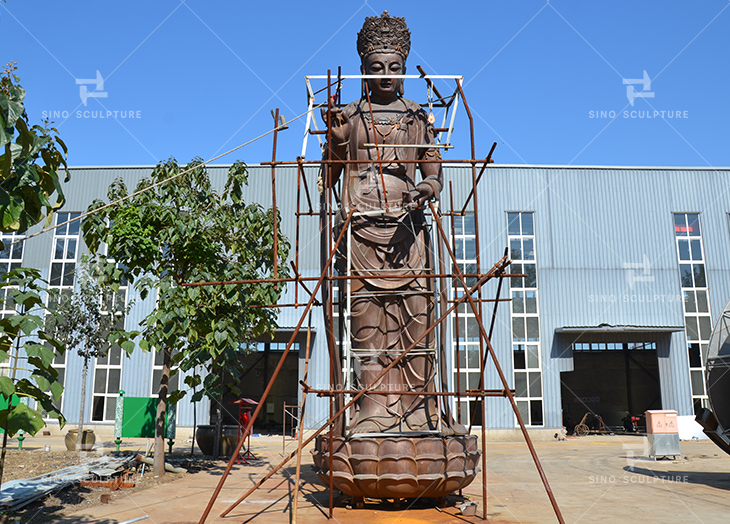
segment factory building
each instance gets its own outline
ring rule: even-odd
[[[482,271],[488,270],[509,247],[513,273],[527,276],[506,279],[497,311],[492,342],[502,368],[517,396],[517,404],[526,423],[538,433],[579,422],[586,413],[601,415],[608,426],[620,426],[627,413],[639,415],[648,409],[672,409],[685,416],[707,403],[704,369],[711,328],[730,296],[730,168],[491,165],[478,188],[479,251]],[[88,375],[85,425],[113,425],[118,391],[130,396],[156,396],[162,365],[160,356],[137,349],[129,357],[117,351],[92,363]],[[85,250],[77,221],[4,250],[1,261],[7,267],[36,267],[55,289],[74,289],[76,265]],[[71,168],[71,182],[63,187],[69,201],[54,219],[59,224],[83,212],[94,199],[106,199],[107,188],[118,176],[132,189],[154,166],[94,166]],[[469,308],[461,306],[458,318],[444,324],[451,346],[446,354],[451,390],[479,387],[478,328]],[[281,308],[275,340],[257,340],[257,351],[242,356],[248,368],[244,391],[247,398],[260,396],[305,308],[301,306]],[[282,424],[284,405],[296,405],[302,400],[297,381],[303,378],[306,335],[304,328],[261,414],[261,427],[275,429]],[[486,421],[471,400],[454,405],[463,423],[495,430],[515,430],[517,421],[506,398],[486,398]],[[312,316],[311,349],[308,384],[314,387],[329,387],[329,362],[321,308],[315,308]],[[277,199],[284,233],[293,244],[296,232],[297,168],[277,168]],[[78,417],[82,360],[72,350],[56,363],[66,386],[60,406],[71,424]],[[469,273],[476,263],[477,241],[472,199],[468,213],[454,217],[453,243],[460,266]],[[300,216],[299,266],[302,276],[319,276],[319,224],[316,216]],[[449,211],[449,187],[459,211],[471,188],[471,167],[445,164],[441,210]],[[251,166],[246,200],[271,206],[270,166]],[[154,305],[154,295],[142,300],[131,286],[123,291],[134,304],[125,321],[127,329],[135,329]],[[316,428],[328,418],[328,400],[311,395],[306,402],[305,427]],[[177,406],[177,427],[193,426],[193,405],[188,394]],[[197,424],[207,424],[214,410],[206,397],[196,405]],[[308,295],[289,286],[281,299],[281,304],[306,303]],[[485,388],[502,388],[491,360],[485,373]],[[208,167],[214,184],[223,185],[228,166]],[[226,396],[219,405],[232,424],[238,411]],[[307,183],[315,198],[317,169],[306,168]],[[497,280],[485,285],[482,298],[495,298]],[[484,318],[491,321],[494,302],[483,302]],[[180,373],[173,380],[173,387],[187,388]],[[299,198],[301,212],[308,211],[307,200]],[[451,236],[450,218],[444,221]]]

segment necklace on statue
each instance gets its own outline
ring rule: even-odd
[[[398,121],[387,121],[379,120],[373,127],[382,137],[386,137],[391,134],[393,130],[397,127]],[[389,126],[388,131],[384,133],[384,132],[380,130],[379,126]]]

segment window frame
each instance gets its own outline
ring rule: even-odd
[[[678,263],[678,273],[683,309],[683,323],[685,327],[686,354],[688,370],[689,389],[693,405],[693,409],[696,413],[698,407],[709,407],[709,398],[707,393],[706,374],[706,357],[712,330],[712,317],[709,292],[709,277],[707,269],[707,262],[704,247],[702,217],[700,212],[672,212],[672,223],[674,228],[675,250]],[[689,215],[695,215],[699,230],[697,235],[691,235],[689,229]],[[704,286],[697,286],[695,271],[696,266],[702,266],[704,277]],[[684,267],[688,265],[692,268],[690,275],[692,286],[685,286]],[[704,294],[707,311],[699,311],[698,293]],[[695,260],[692,241],[698,241],[700,260]],[[682,242],[687,242],[687,252],[689,259],[682,260],[683,251]],[[683,217],[685,231],[678,231],[678,220],[679,216]],[[693,354],[697,351],[701,366],[693,366]],[[696,386],[702,385],[702,394],[695,393]],[[705,320],[708,326],[703,329],[703,323],[701,319]],[[690,295],[693,300],[687,300]]]
[[[511,302],[510,313],[511,358],[513,374],[513,386],[515,390],[515,401],[520,411],[523,421],[527,427],[545,427],[544,376],[540,314],[538,259],[536,240],[536,223],[534,211],[507,211],[507,242],[512,263],[510,272],[528,274],[524,267],[529,265],[534,267],[534,285],[527,286],[527,277],[513,277],[509,279],[509,285]],[[531,341],[528,335],[528,319],[536,319],[537,338]],[[534,312],[527,312],[527,293],[534,293],[535,307]],[[519,235],[511,231],[513,214],[519,216]],[[531,232],[527,232],[522,216],[531,214]],[[532,258],[526,258],[525,241],[532,241]],[[521,319],[523,338],[515,337],[515,328]],[[530,347],[537,360],[537,366],[530,366]],[[513,249],[514,242],[519,242],[519,257],[515,257],[516,253]],[[521,294],[521,310],[516,310],[520,302],[515,300]],[[539,380],[539,391],[533,391],[533,386]],[[532,410],[538,406],[540,411],[539,418]],[[517,362],[517,355],[522,352],[522,362]],[[518,426],[517,417],[514,417],[515,426]],[[524,383],[524,388],[518,386]]]

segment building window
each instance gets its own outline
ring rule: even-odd
[[[656,342],[631,342],[627,343],[613,342],[605,343],[607,342],[577,342],[572,345],[572,350],[586,352],[591,351],[595,352],[600,351],[620,351],[625,349],[632,351],[656,351]]]
[[[120,389],[122,368],[122,350],[120,346],[115,345],[108,352],[106,356],[96,358],[94,369],[93,398],[92,405],[92,421],[114,421],[116,412],[116,400]]]
[[[2,252],[0,252],[0,275],[4,275],[12,270],[19,268],[22,264],[24,244],[22,241],[25,237],[23,235],[7,234],[0,234],[0,239],[4,246]],[[8,295],[8,288],[2,288],[0,291],[0,318],[6,318],[15,315],[15,305],[12,300]],[[19,243],[13,244],[15,242]]]
[[[0,254],[0,275],[4,275],[12,270],[19,268],[22,264],[24,245],[22,241],[25,237],[24,235],[8,234],[0,234],[0,240],[4,246]],[[0,318],[4,319],[16,314],[15,303],[8,294],[9,288],[0,288]],[[0,363],[0,376],[10,377],[10,371],[11,363],[15,357],[15,351],[11,348],[10,356]]]
[[[57,213],[55,216],[56,224],[62,224],[70,220],[74,221],[54,229],[53,249],[51,261],[51,270],[49,282],[51,287],[59,289],[68,289],[73,290],[75,279],[75,273],[79,241],[79,232],[80,220],[77,220],[81,213]]]
[[[92,421],[113,422],[116,416],[116,402],[121,385],[121,379],[123,363],[123,351],[120,346],[114,345],[108,351],[106,356],[95,358],[92,406]],[[107,315],[114,314],[117,318],[117,326],[124,329],[125,319],[124,311],[126,307],[128,285],[125,280],[116,292],[108,291],[99,299],[103,301],[102,310]]]
[[[257,342],[251,349],[254,351],[285,351],[288,342]],[[294,342],[290,348],[290,352],[294,353],[298,353],[299,349],[299,342]]]
[[[462,394],[468,390],[479,388],[480,363],[479,356],[480,347],[479,343],[480,337],[479,327],[469,303],[462,303],[452,315],[452,336],[454,385]],[[453,217],[454,223],[452,245],[456,260],[461,271],[465,274],[476,274],[476,235],[473,212],[467,212],[462,216]],[[456,412],[460,423],[467,426],[472,422],[470,419],[472,411],[476,413],[475,425],[481,424],[481,411],[478,407],[479,399],[461,400]],[[464,291],[459,281],[455,279],[451,291],[451,299],[456,300],[464,295]],[[476,277],[466,277],[467,286],[473,286],[476,282]]]
[[[712,319],[710,309],[708,285],[699,215],[695,213],[674,213],[675,236],[680,272],[680,282],[682,290],[690,375],[690,383],[695,413],[702,407],[708,407],[705,380],[705,368],[709,341],[712,331]]]
[[[54,229],[50,266],[49,290],[69,294],[73,292],[75,281],[75,274],[80,236],[79,231],[81,212],[61,212],[54,215],[54,225],[65,224]],[[58,383],[65,387],[65,373],[68,350],[61,355],[56,356],[53,366],[59,372]],[[56,403],[57,408],[62,408],[63,394]],[[53,309],[53,305],[49,300],[48,307]],[[72,219],[76,219],[70,223],[65,223]]]
[[[534,212],[508,212],[507,216],[508,222],[508,241],[512,263],[510,271],[513,274],[524,274],[524,277],[510,277],[512,306],[511,314],[512,324],[514,384],[517,407],[525,424],[531,426],[540,426],[544,425],[542,381],[542,364],[540,336],[538,289],[534,226]]]

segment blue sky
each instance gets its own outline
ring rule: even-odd
[[[524,164],[727,166],[730,112],[727,93],[730,82],[730,5],[727,0],[602,2],[575,1],[389,2],[215,2],[167,0],[118,2],[9,0],[0,4],[1,62],[18,61],[20,81],[28,91],[27,108],[32,122],[38,122],[44,113],[52,116],[70,150],[70,165],[152,164],[173,155],[182,163],[197,155],[209,159],[272,128],[271,110],[279,107],[288,120],[306,110],[304,75],[326,74],[327,68],[355,75],[360,67],[354,41],[364,19],[388,9],[393,16],[405,16],[412,33],[412,49],[407,65],[411,74],[419,63],[428,73],[464,76],[465,92],[474,116],[477,158],[486,156],[493,141],[499,142],[494,159],[501,164]],[[271,160],[271,140],[269,136],[215,162]],[[300,153],[304,124],[302,120],[280,135],[278,158],[293,159]],[[444,159],[469,157],[468,122],[464,110],[458,111],[454,146]],[[95,90],[96,84],[76,84],[76,79],[93,79],[99,70],[107,98],[89,98],[83,106],[79,89]],[[427,99],[423,81],[406,81],[406,96],[421,102]],[[653,98],[639,97],[630,106],[626,88],[653,93]],[[357,84],[345,84],[343,100],[350,101],[360,94]],[[623,79],[641,79],[645,70],[651,82],[648,90],[641,83],[625,85]],[[106,111],[117,111],[117,118],[90,118]],[[439,82],[439,91],[448,91],[453,84]],[[654,110],[666,116],[653,118]]]

